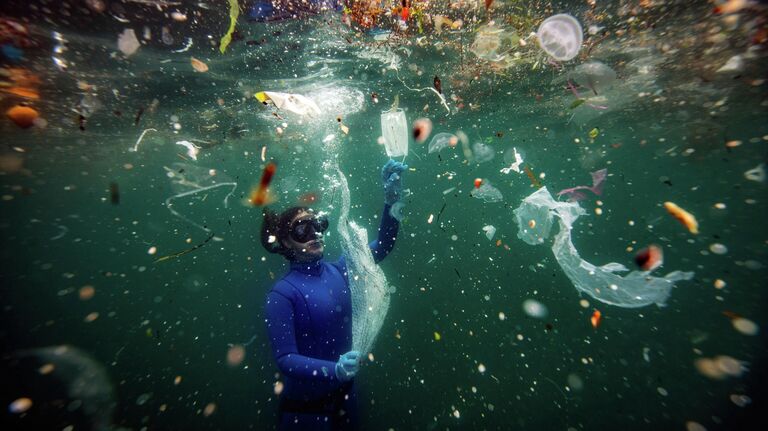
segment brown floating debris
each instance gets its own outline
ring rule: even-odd
[[[120,198],[119,187],[117,183],[115,182],[111,182],[109,187],[110,189],[110,198],[112,205],[116,205],[120,203]]]

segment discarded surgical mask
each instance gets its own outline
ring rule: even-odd
[[[408,152],[408,126],[405,113],[401,108],[388,111],[382,112],[381,117],[381,128],[386,152],[389,157],[396,157],[407,156]]]
[[[558,220],[560,230],[555,237],[552,250],[558,263],[579,292],[585,293],[597,300],[607,304],[628,308],[635,308],[653,304],[663,307],[675,282],[682,280],[690,280],[693,276],[693,272],[674,271],[663,277],[652,276],[650,271],[633,271],[623,276],[616,273],[629,271],[622,264],[611,263],[598,267],[582,259],[571,240],[571,229],[578,217],[587,213],[577,202],[563,202],[555,201],[545,186],[523,200],[521,204],[514,212],[519,228],[518,237],[530,245],[542,244],[548,239],[555,220]]]

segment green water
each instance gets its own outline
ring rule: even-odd
[[[320,165],[335,157],[351,184],[352,216],[374,236],[383,203],[379,170],[388,158],[380,144],[380,113],[398,99],[410,122],[422,116],[434,121],[434,133],[464,131],[470,143],[483,142],[494,149],[495,159],[481,164],[465,158],[460,147],[429,154],[426,145],[411,141],[404,184],[410,190],[395,250],[380,265],[396,290],[376,345],[357,379],[363,429],[691,429],[693,421],[708,429],[763,429],[766,379],[766,183],[747,179],[743,173],[765,162],[768,131],[765,46],[757,45],[741,72],[716,72],[731,56],[748,51],[751,25],[764,11],[744,9],[733,29],[704,2],[645,6],[629,2],[590,7],[584,3],[496,2],[494,20],[527,35],[552,13],[571,12],[584,26],[603,25],[609,33],[588,56],[617,70],[617,79],[603,109],[584,105],[570,109],[575,99],[564,83],[567,73],[587,58],[552,66],[536,47],[510,68],[497,70],[468,51],[478,27],[489,20],[484,7],[451,9],[437,1],[432,12],[465,19],[463,28],[437,35],[427,30],[381,42],[343,26],[338,13],[266,24],[238,21],[240,36],[223,55],[217,45],[229,21],[225,1],[158,8],[127,2],[99,14],[77,2],[11,2],[0,6],[2,15],[26,24],[35,43],[16,64],[5,58],[2,69],[24,68],[40,78],[40,99],[28,101],[47,122],[22,130],[3,115],[0,231],[2,235],[0,340],[4,377],[22,376],[18,358],[45,346],[72,345],[103,366],[108,379],[93,383],[115,399],[109,423],[127,429],[274,429],[278,402],[273,385],[282,379],[272,358],[263,317],[264,296],[288,268],[282,257],[266,253],[258,242],[262,211],[244,203],[265,165],[260,152],[277,164],[274,210],[288,208],[309,192],[335,217],[339,202]],[[550,192],[590,183],[592,170],[609,169],[603,196],[590,195],[579,204],[588,211],[573,226],[573,242],[583,259],[598,266],[614,261],[634,269],[634,252],[652,243],[664,248],[664,264],[655,274],[693,270],[694,279],[677,283],[665,305],[623,309],[579,294],[553,257],[550,241],[533,247],[519,240],[512,210],[536,189],[525,174],[499,172],[513,146]],[[23,396],[34,402],[26,416],[3,411],[10,429],[31,429],[47,410],[46,429],[64,429],[86,408],[54,395],[73,384],[44,378],[36,370],[2,389],[4,406]],[[226,204],[224,187],[172,201],[173,209],[210,230],[210,234],[171,214],[165,200],[178,193],[164,167],[203,177],[213,169],[219,181],[238,184]],[[258,103],[252,94],[263,89],[313,95],[324,112],[310,120]],[[709,378],[694,366],[697,360],[723,355],[743,361],[743,375]],[[128,60],[115,50],[117,34],[134,27],[139,39],[146,24],[153,36]],[[665,212],[664,201],[673,201],[697,217],[701,232],[695,236]],[[503,201],[488,204],[469,195],[479,177],[501,190]],[[67,40],[62,71],[51,60],[55,30]],[[757,335],[742,334],[731,324],[734,313],[757,324]],[[535,298],[549,310],[543,319],[526,315],[521,304]],[[228,348],[250,341],[243,363],[228,365]],[[450,114],[442,105],[429,88],[439,75]],[[192,140],[202,147],[196,161],[189,158],[179,140]],[[331,229],[325,256],[335,260],[341,249]],[[209,72],[193,72],[190,55],[209,64]],[[171,46],[158,41],[165,24],[176,38]],[[24,99],[2,92],[3,111]],[[187,22],[174,22],[167,14],[176,9],[188,14]],[[604,316],[596,329],[589,322],[595,308]],[[79,298],[84,285],[96,289],[92,299]],[[176,54],[188,36],[195,41],[189,51]],[[709,251],[713,243],[727,246],[725,255]],[[482,230],[488,224],[498,229],[490,241]],[[205,244],[174,259],[154,260]],[[143,131],[150,128],[137,151],[130,151]],[[322,142],[334,133],[336,146]],[[108,13],[132,20],[122,24]]]

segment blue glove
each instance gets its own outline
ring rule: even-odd
[[[408,166],[400,162],[390,159],[382,168],[382,180],[384,185],[385,197],[385,203],[391,205],[397,202],[401,198],[402,192],[401,173],[408,169]]]
[[[336,364],[335,369],[335,373],[338,380],[342,382],[347,382],[354,378],[360,367],[359,359],[361,354],[357,351],[350,351],[340,356],[339,360]]]

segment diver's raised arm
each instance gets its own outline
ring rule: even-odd
[[[393,249],[399,229],[399,222],[391,214],[392,205],[398,202],[402,196],[402,174],[409,166],[391,159],[382,167],[382,179],[385,196],[385,204],[378,232],[377,239],[373,241],[369,244],[375,261],[377,263],[384,259]]]

